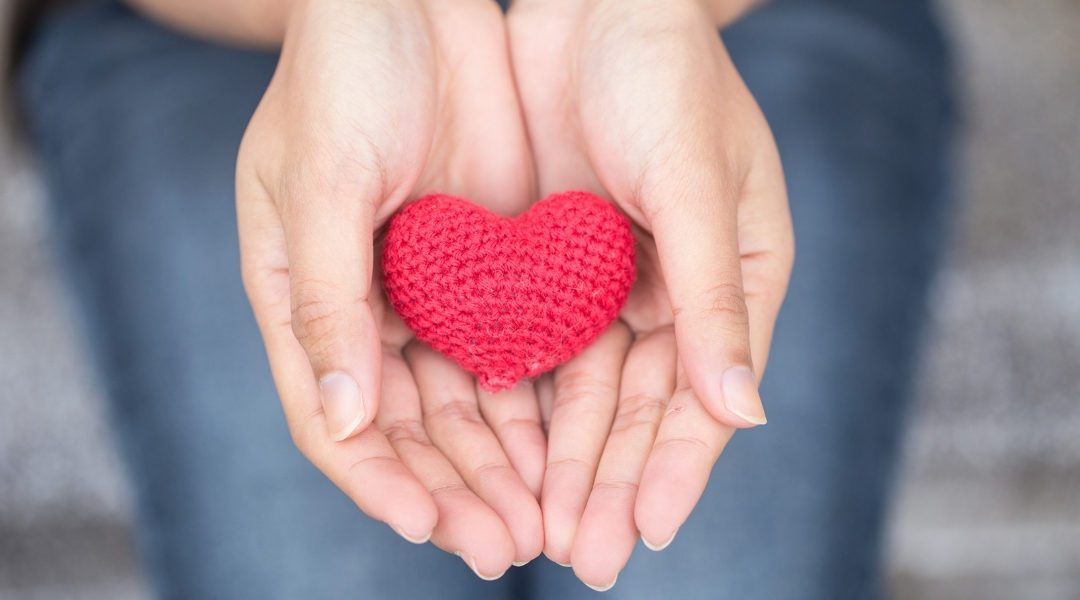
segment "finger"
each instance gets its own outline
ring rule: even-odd
[[[736,211],[737,197],[733,182],[718,174],[664,178],[675,183],[650,192],[664,195],[663,203],[653,199],[651,205],[665,207],[649,212],[649,223],[655,238],[663,275],[669,292],[680,358],[693,388],[716,419],[733,427],[752,427],[766,422],[751,359],[748,312],[743,290]]]
[[[389,524],[416,540],[430,536],[437,520],[437,510],[430,494],[401,462],[386,438],[376,430],[366,431],[342,443],[336,443],[329,438],[316,382],[306,357],[290,327],[288,280],[281,266],[285,260],[283,237],[276,211],[272,204],[238,192],[238,215],[244,280],[267,350],[273,375],[292,436],[298,448],[369,516]]]
[[[514,469],[495,436],[480,416],[473,378],[449,360],[420,342],[407,346],[406,357],[417,384],[421,400],[425,428],[434,443],[450,461],[471,489],[499,515],[507,526],[516,548],[514,562],[524,563],[538,556],[543,546],[542,516],[535,497]]]
[[[535,388],[531,382],[521,382],[514,388],[495,394],[477,387],[480,411],[485,421],[491,428],[513,466],[535,497],[539,498],[545,468],[547,443]]]
[[[408,367],[399,356],[384,356],[383,392],[385,397],[376,419],[377,427],[385,433],[404,463],[432,494],[438,510],[438,522],[431,537],[433,543],[444,550],[457,554],[483,579],[496,579],[508,569],[515,556],[514,542],[502,519],[468,487],[447,458],[432,443],[424,427],[419,394]]]
[[[631,337],[628,327],[617,321],[579,355],[557,368],[554,374],[555,392],[548,441],[548,457],[541,497],[545,534],[545,554],[554,562],[564,565],[570,564],[573,541],[593,483],[597,466],[612,424],[618,397],[619,378]]]
[[[367,300],[371,288],[374,208],[378,195],[362,192],[357,185],[341,182],[342,176],[329,176],[314,166],[302,165],[286,186],[277,205],[281,207],[287,252],[291,295],[291,322],[293,333],[305,351],[318,384],[330,436],[336,440],[342,440],[367,426],[376,414],[379,394],[381,347],[375,320]]]
[[[787,288],[794,260],[795,245],[787,194],[779,156],[774,144],[766,144],[747,177],[739,210],[739,241],[745,298],[749,316],[750,344],[755,372],[759,381],[765,372],[774,328]]]
[[[634,520],[634,508],[641,476],[666,406],[674,388],[676,355],[674,334],[666,327],[636,341],[630,349],[623,369],[617,411],[573,545],[571,560],[575,574],[590,587],[605,589],[611,586],[629,559],[639,536]]]
[[[545,373],[535,381],[534,386],[536,392],[541,415],[542,424],[545,435],[549,434],[551,417],[553,409],[555,392],[554,385],[554,380],[551,373]]]
[[[704,491],[714,464],[734,432],[733,428],[720,423],[711,417],[690,386],[686,375],[680,367],[675,391],[662,419],[656,438],[642,474],[635,510],[635,522],[645,544],[651,549],[660,550],[670,544],[676,532],[689,515]]]

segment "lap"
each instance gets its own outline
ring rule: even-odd
[[[587,593],[569,571],[540,560],[493,585],[476,581],[457,559],[410,546],[362,515],[292,448],[241,285],[233,208],[233,160],[244,126],[272,72],[274,57],[200,44],[148,24],[122,8],[107,3],[57,19],[42,32],[20,86],[51,193],[60,248],[109,386],[117,428],[138,490],[145,554],[164,595],[180,597],[332,597],[369,589],[377,597],[505,595],[529,587],[537,597]],[[946,128],[938,77],[896,42],[840,10],[792,9],[790,3],[762,12],[724,35],[735,59],[776,132],[787,174],[800,252],[763,391],[771,421],[767,427],[737,435],[718,465],[703,501],[670,548],[659,554],[638,551],[610,596],[619,597],[847,598],[874,595],[878,541],[927,290],[938,252],[943,213]]]

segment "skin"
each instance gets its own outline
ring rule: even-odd
[[[701,2],[659,0],[519,0],[509,14],[511,50],[538,173],[540,195],[559,189],[585,188],[610,197],[638,226],[640,277],[619,320],[593,347],[556,369],[542,502],[547,556],[559,564],[571,564],[582,581],[597,589],[609,589],[626,563],[639,536],[652,548],[666,547],[701,496],[713,465],[735,430],[765,422],[755,383],[732,385],[730,369],[749,369],[759,378],[765,367],[773,326],[786,289],[795,250],[778,152],[765,121],[716,34],[714,17]]]
[[[406,200],[436,190],[467,196],[499,212],[523,211],[533,196],[531,161],[505,49],[505,24],[496,6],[481,0],[396,2],[319,0],[295,9],[287,26],[280,65],[246,132],[237,161],[237,195],[244,282],[261,329],[290,429],[299,449],[370,516],[386,522],[411,541],[431,540],[440,547],[459,554],[482,578],[497,578],[514,562],[531,560],[542,550],[543,531],[536,495],[543,465],[544,441],[532,388],[523,385],[505,403],[477,393],[473,377],[417,342],[387,305],[374,269],[374,234]],[[326,396],[326,380],[347,378],[365,406],[360,420],[336,418]]]
[[[544,551],[595,589],[608,589],[641,536],[652,548],[667,544],[702,494],[712,466],[735,429],[765,422],[757,387],[793,259],[793,240],[779,159],[768,127],[716,35],[716,28],[747,9],[743,0],[517,0],[505,20],[489,0],[131,0],[138,9],[188,33],[249,46],[282,47],[278,69],[245,134],[237,164],[237,202],[244,282],[263,337],[290,431],[298,448],[365,512],[409,539],[457,553],[480,576],[489,580]],[[635,220],[639,242],[639,279],[620,318],[594,345],[550,375],[495,396],[478,390],[472,377],[416,340],[387,306],[375,268],[379,230],[404,202],[435,190],[467,197],[502,214],[515,214],[550,192],[578,188],[608,197]]]

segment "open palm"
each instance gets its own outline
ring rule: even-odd
[[[278,69],[246,133],[238,163],[238,212],[245,284],[261,330],[291,432],[303,453],[372,517],[387,522],[410,541],[431,541],[463,558],[482,578],[500,576],[512,563],[534,558],[542,548],[541,518],[536,498],[543,467],[544,439],[533,388],[525,385],[497,399],[477,393],[474,379],[415,340],[386,303],[377,274],[377,232],[404,201],[432,191],[460,194],[503,213],[523,210],[533,195],[533,170],[506,52],[504,22],[494,4],[469,0],[359,3],[331,1],[304,3],[290,23]]]
[[[556,370],[542,503],[548,557],[573,568],[586,583],[601,590],[613,584],[640,535],[653,548],[665,547],[701,496],[713,464],[735,429],[765,423],[756,385],[765,365],[774,322],[785,292],[793,255],[790,219],[778,155],[766,122],[731,62],[699,1],[601,0],[563,3],[519,0],[509,14],[511,48],[542,193],[569,188],[586,188],[609,197],[639,225],[639,279],[618,322],[584,353]]]

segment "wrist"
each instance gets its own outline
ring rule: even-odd
[[[287,13],[294,0],[260,0],[256,2],[241,0],[187,0],[181,3],[170,0],[124,0],[132,8],[147,17],[174,29],[201,38],[239,45],[273,47],[281,44],[283,38]]]
[[[753,9],[764,3],[766,0],[706,0],[705,4],[707,9],[711,15],[718,28],[724,28],[733,23]]]
[[[686,8],[712,21],[713,24],[720,28],[726,27],[766,0],[638,0],[639,5],[651,2],[661,8],[668,10]],[[511,6],[513,11],[543,10],[558,13],[565,13],[569,11],[578,11],[583,13],[589,9],[612,3],[626,4],[627,0],[514,0]]]
[[[265,0],[259,3],[247,3],[249,7],[241,17],[241,25],[246,31],[246,37],[257,41],[260,45],[271,46],[279,46],[283,41],[293,14],[300,10],[300,5],[306,4],[305,0]]]

